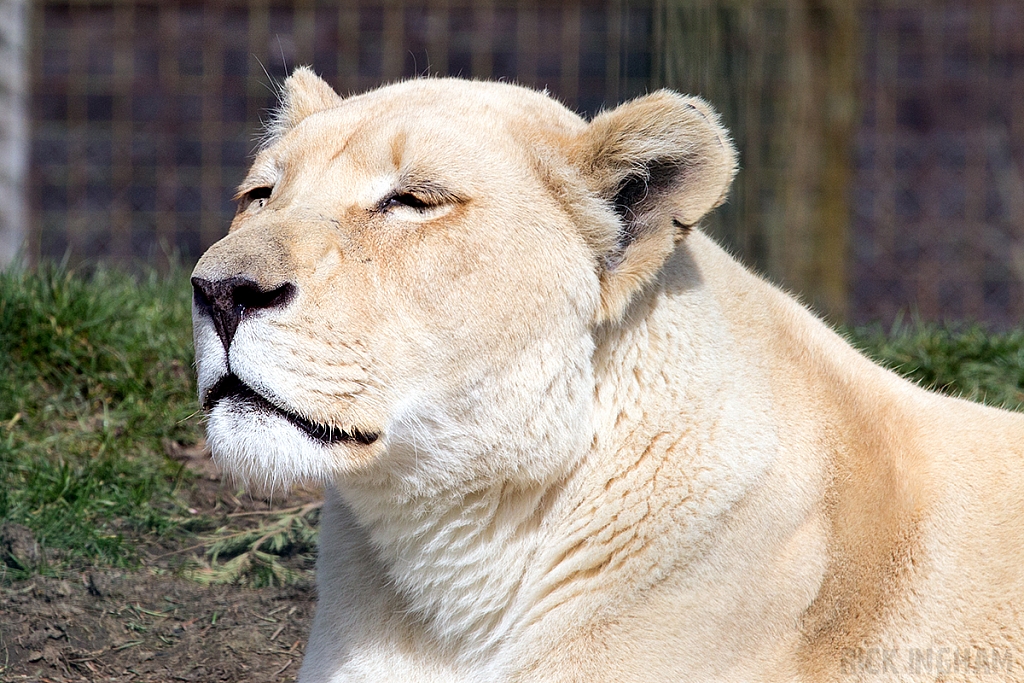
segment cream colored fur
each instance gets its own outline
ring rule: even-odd
[[[218,461],[241,476],[281,485],[310,478],[329,483],[317,570],[320,599],[300,681],[646,681],[1024,680],[1024,416],[928,393],[866,360],[793,299],[750,273],[693,226],[725,197],[737,161],[714,112],[702,101],[661,90],[585,122],[542,94],[507,84],[421,78],[343,100],[311,72],[300,68],[285,84],[283,105],[240,193],[241,205],[229,235],[206,252],[194,271],[199,284],[242,278],[268,293],[291,283],[295,296],[272,306],[239,306],[238,332],[224,343],[198,293],[194,328],[201,399],[209,404],[209,438]],[[317,440],[274,410],[258,410],[238,396],[206,401],[228,370],[272,405],[310,422],[377,437],[372,443]]]

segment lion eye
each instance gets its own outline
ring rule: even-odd
[[[420,211],[433,207],[434,205],[410,193],[399,193],[389,197],[382,202],[381,209],[386,211],[393,208],[404,207]]]
[[[245,211],[254,205],[257,209],[265,206],[272,193],[273,188],[269,186],[260,186],[252,189],[244,193],[240,198],[238,205],[238,213]]]

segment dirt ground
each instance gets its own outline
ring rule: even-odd
[[[207,586],[176,576],[172,568],[187,552],[202,553],[202,548],[164,546],[142,548],[144,569],[129,572],[106,569],[85,569],[57,578],[38,576],[22,581],[0,583],[0,681],[55,683],[114,681],[162,682],[189,681],[270,683],[296,680],[312,618],[315,597],[311,579],[294,586],[256,589],[227,585]],[[196,512],[235,521],[238,525],[253,524],[268,510],[304,505],[316,500],[319,492],[299,491],[284,499],[269,501],[251,496],[242,496],[220,480],[200,446],[169,454],[184,461],[201,476],[188,495]]]
[[[145,572],[93,571],[71,579],[36,578],[4,588],[0,594],[0,678],[5,681],[75,682],[82,681],[244,681],[263,682],[295,680],[312,616],[314,595],[310,587],[247,589],[230,586],[204,586],[184,579]]]

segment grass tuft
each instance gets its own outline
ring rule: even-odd
[[[0,518],[28,527],[48,553],[46,564],[93,563],[130,567],[138,562],[137,544],[146,536],[171,531],[170,519],[179,506],[173,494],[180,470],[161,454],[161,440],[195,441],[200,431],[195,395],[187,274],[179,268],[166,277],[152,273],[140,278],[103,268],[86,275],[57,266],[45,266],[34,272],[15,270],[0,272]]]

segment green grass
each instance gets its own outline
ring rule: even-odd
[[[152,274],[140,278],[104,269],[85,275],[49,265],[34,272],[0,272],[0,519],[29,527],[46,551],[46,562],[26,567],[13,558],[0,557],[9,578],[88,565],[135,566],[142,556],[137,548],[153,538],[181,535],[185,546],[206,545],[206,559],[201,559],[194,577],[206,581],[233,581],[253,584],[290,582],[294,577],[275,558],[290,552],[308,552],[315,542],[317,509],[313,505],[269,516],[256,529],[189,518],[177,493],[185,474],[163,454],[165,439],[194,444],[202,431],[196,405],[190,318],[190,290],[184,269],[163,277]],[[949,393],[1018,409],[1024,402],[1024,330],[993,334],[976,325],[943,326],[914,323],[884,331],[880,328],[853,329],[847,335],[868,354],[923,385]],[[203,528],[217,530],[197,540],[189,529]]]
[[[199,433],[192,363],[189,286],[183,270],[162,278],[154,274],[140,278],[102,269],[87,276],[49,265],[33,273],[14,271],[0,273],[0,518],[30,527],[43,547],[54,550],[67,561],[132,566],[139,558],[134,546],[148,534],[168,533],[179,504],[173,494],[179,469],[162,456],[163,439],[194,441]]]
[[[877,326],[857,329],[847,335],[855,345],[878,362],[896,371],[923,386],[943,393],[986,403],[995,406],[1018,410],[1024,405],[1024,330],[994,333],[977,324],[938,325],[915,321],[909,324],[898,322],[887,333]]]

